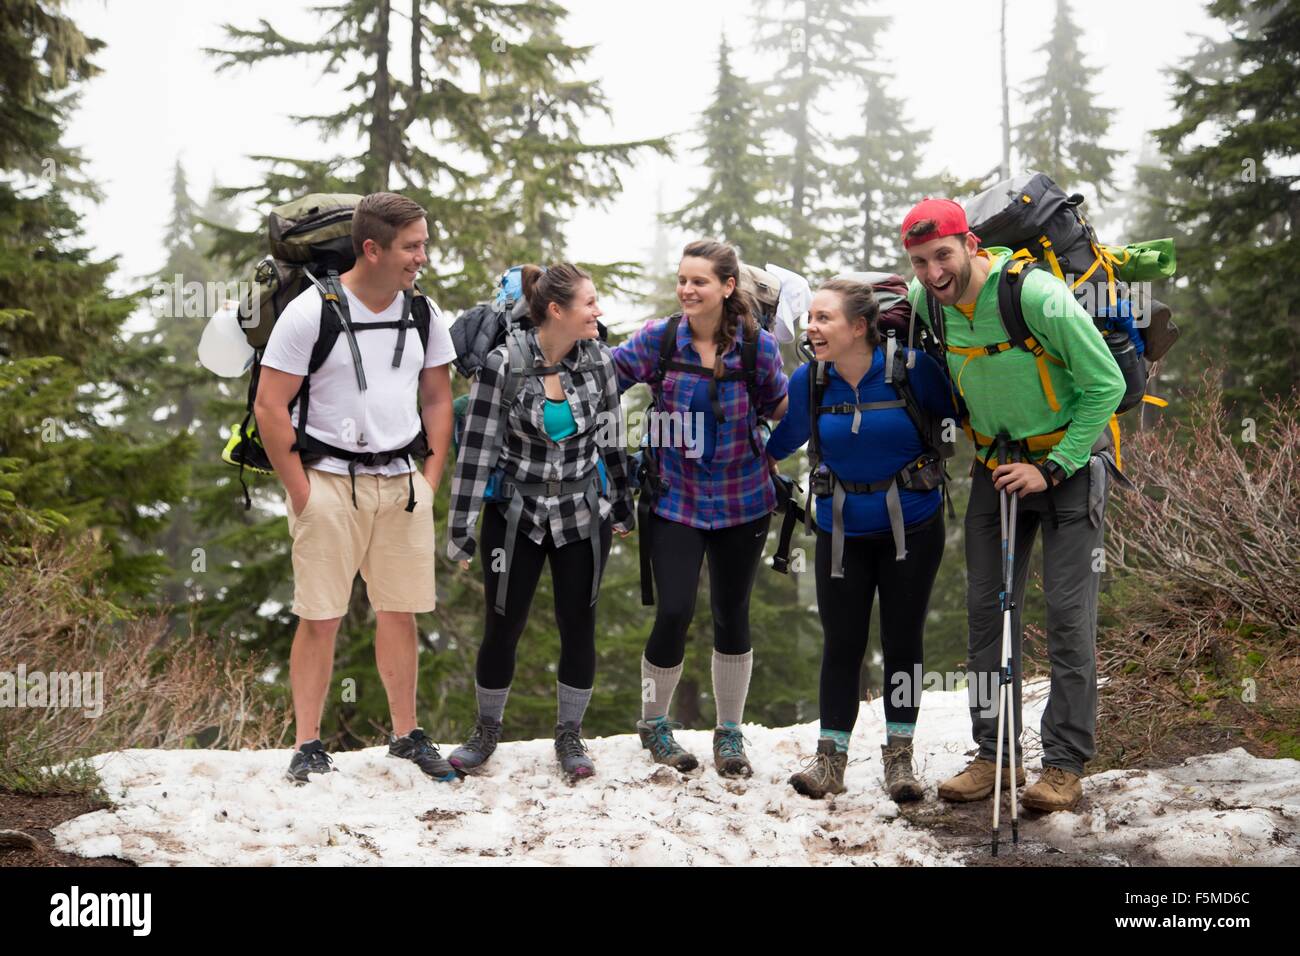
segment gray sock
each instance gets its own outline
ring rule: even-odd
[[[510,686],[500,689],[486,689],[476,684],[476,694],[478,711],[480,715],[492,718],[498,722],[502,721],[507,699],[510,691]]]
[[[712,674],[718,726],[728,723],[738,726],[742,721],[744,708],[749,686],[753,660],[752,650],[740,655],[721,654],[715,650],[712,659]]]
[[[572,722],[580,726],[587,707],[592,695],[592,688],[580,689],[569,686],[557,680],[556,684],[557,692],[557,722],[563,724]]]
[[[652,664],[643,656],[641,664],[642,684],[642,707],[643,719],[647,721],[665,717],[670,706],[672,697],[683,670],[683,663],[671,668],[661,668]]]

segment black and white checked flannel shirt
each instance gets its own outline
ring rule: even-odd
[[[615,525],[630,531],[635,522],[628,456],[622,442],[623,428],[617,376],[607,345],[596,342],[605,373],[603,394],[595,368],[575,375],[586,346],[580,341],[561,362],[560,378],[574,418],[577,432],[557,443],[551,440],[544,427],[545,392],[541,376],[521,376],[513,405],[506,416],[504,437],[500,431],[504,375],[508,374],[507,346],[501,345],[488,355],[472,387],[451,492],[448,556],[453,560],[470,559],[476,547],[476,526],[490,476],[499,465],[507,476],[523,483],[578,480],[596,467],[597,458],[603,458],[609,483],[609,495],[600,497],[600,518],[612,513]],[[543,544],[548,531],[556,547],[588,538],[588,508],[581,493],[561,496],[526,496],[520,526],[534,543]],[[529,352],[535,365],[546,364],[533,329],[526,334]],[[618,415],[616,429],[599,416],[602,410]],[[615,439],[602,444],[597,437]]]

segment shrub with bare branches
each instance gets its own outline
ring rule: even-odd
[[[1124,445],[1125,470],[1140,492],[1118,495],[1108,545],[1108,563],[1119,572],[1106,597],[1108,623],[1099,638],[1100,673],[1107,683],[1101,694],[1099,724],[1107,757],[1152,751],[1181,721],[1224,722],[1239,698],[1258,706],[1249,714],[1258,721],[1295,714],[1294,677],[1300,663],[1300,398],[1264,404],[1260,420],[1231,420],[1215,375],[1207,374],[1196,394],[1187,398],[1193,410],[1189,423],[1141,433]],[[1269,699],[1247,700],[1239,685],[1245,678],[1266,680]],[[1216,716],[1220,702],[1228,703],[1221,718]]]
[[[67,706],[50,687],[48,706],[0,706],[0,787],[39,792],[86,789],[89,778],[79,760],[94,753],[129,748],[162,748],[195,745],[236,748],[270,746],[282,741],[291,718],[279,691],[259,679],[263,663],[207,636],[169,634],[165,617],[134,618],[95,591],[94,547],[61,547],[50,543],[10,554],[11,561],[0,563],[0,678],[13,690],[21,667],[24,675],[100,675],[100,705]],[[54,765],[68,765],[53,772],[40,769]]]

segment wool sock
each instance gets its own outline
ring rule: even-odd
[[[828,739],[832,741],[835,747],[837,753],[848,753],[851,731],[846,731],[821,728],[819,735],[819,739]]]
[[[737,655],[723,654],[715,650],[712,659],[712,674],[718,726],[728,723],[739,725],[742,720],[753,664],[753,650]]]
[[[572,722],[580,726],[593,692],[592,688],[582,689],[571,687],[557,680],[556,684],[557,692],[557,723],[563,724]]]
[[[887,736],[887,746],[892,747],[911,743],[914,735],[916,723],[887,722],[886,726]]]
[[[500,689],[487,689],[476,684],[476,696],[479,715],[489,717],[498,722],[502,721],[507,699],[511,687]]]
[[[642,683],[642,711],[644,720],[649,721],[666,717],[676,687],[680,679],[683,669],[682,662],[671,668],[661,668],[652,664],[643,656],[641,665]]]

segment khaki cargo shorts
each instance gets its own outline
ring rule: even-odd
[[[356,475],[356,508],[353,504],[351,477],[307,468],[311,491],[302,513],[294,515],[291,502],[287,505],[294,577],[293,613],[307,620],[340,618],[347,612],[355,574],[361,573],[370,603],[376,611],[423,613],[435,609],[435,548],[432,489],[417,468],[412,475],[417,503],[414,512],[407,512],[408,476]]]

